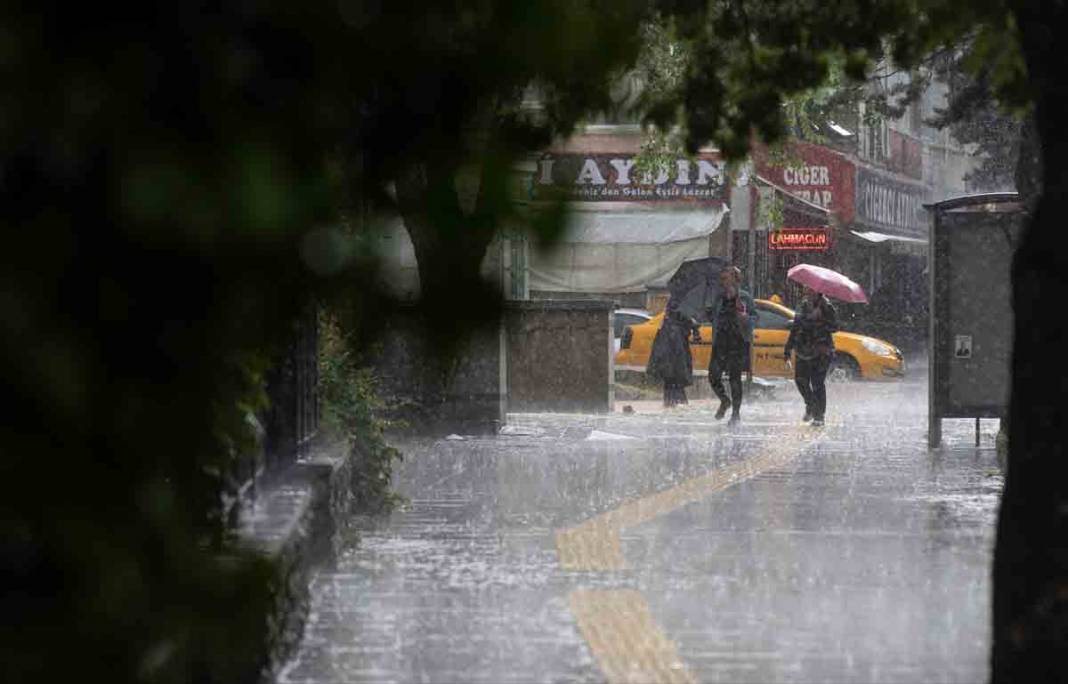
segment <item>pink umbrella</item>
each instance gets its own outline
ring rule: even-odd
[[[789,269],[786,277],[823,294],[848,303],[868,303],[867,296],[859,285],[845,276],[833,270],[809,264],[799,264]]]

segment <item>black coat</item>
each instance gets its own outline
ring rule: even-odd
[[[736,367],[742,372],[751,373],[751,346],[757,320],[757,311],[752,297],[746,290],[739,290],[735,299],[726,299],[722,294],[709,310],[709,317],[713,322],[713,336],[709,370],[712,371],[714,366],[727,369]],[[738,300],[745,308],[747,318],[740,319],[737,312]]]
[[[797,310],[784,351],[787,356],[795,350],[799,359],[809,359],[833,356],[834,352],[833,334],[838,328],[836,311],[827,298],[821,295],[814,306],[806,299]]]
[[[673,312],[668,312],[665,316],[662,324],[654,339],[646,372],[648,376],[667,385],[688,386],[692,384],[693,372],[693,361],[689,344],[691,334],[699,330],[695,322]]]

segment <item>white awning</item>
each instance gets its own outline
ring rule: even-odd
[[[864,232],[858,231],[849,231],[854,235],[865,240],[876,244],[890,241],[917,244],[927,244],[928,240],[921,238],[914,238],[869,231]]]
[[[675,211],[667,210],[651,211],[583,210],[573,211],[568,215],[567,225],[561,241],[568,243],[599,244],[663,244],[685,241],[708,236],[718,228],[727,212],[726,205],[714,205],[698,210]]]
[[[669,278],[684,260],[709,255],[709,236],[718,228],[727,212],[723,205],[683,210],[648,210],[626,211],[617,209],[574,211],[568,216],[568,226],[560,244],[544,251],[532,250],[529,265],[531,290],[563,292],[616,293],[642,291],[650,283]]]

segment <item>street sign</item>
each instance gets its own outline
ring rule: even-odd
[[[968,335],[958,335],[955,337],[954,348],[954,354],[957,359],[967,359],[972,357],[972,336]]]

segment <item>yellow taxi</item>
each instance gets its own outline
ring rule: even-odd
[[[904,377],[905,363],[900,350],[890,343],[875,338],[848,332],[835,332],[833,336],[836,353],[829,377],[837,380],[852,379],[889,380]],[[788,368],[782,356],[795,311],[769,300],[756,299],[757,317],[753,344],[753,374],[760,377],[793,377],[792,366]],[[648,361],[653,341],[665,315],[661,313],[646,322],[629,326],[624,330],[615,359],[615,367],[644,369]],[[710,361],[712,332],[711,326],[705,322],[701,328],[702,341],[690,344],[695,370],[707,370]]]

